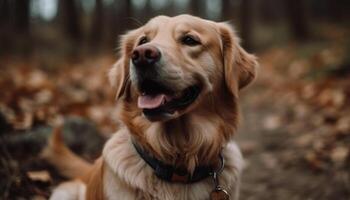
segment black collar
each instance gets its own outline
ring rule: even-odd
[[[192,175],[187,170],[176,168],[172,165],[166,164],[159,160],[154,157],[144,150],[135,142],[133,142],[133,144],[136,150],[142,159],[153,169],[156,176],[161,179],[169,182],[186,183],[192,183],[197,182],[210,176],[212,176],[216,169],[212,166],[200,166],[196,167]],[[221,164],[220,168],[221,170],[224,166],[224,161],[222,156],[220,154],[220,160]]]

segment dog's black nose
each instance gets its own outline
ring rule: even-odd
[[[155,47],[151,45],[146,44],[144,45],[143,45],[136,47],[132,53],[132,54],[131,58],[133,63],[136,67],[140,67],[152,65],[156,63],[161,58],[161,54],[159,50]]]

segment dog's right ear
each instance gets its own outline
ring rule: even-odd
[[[133,48],[138,35],[139,29],[138,29],[131,31],[121,37],[119,46],[120,50],[119,51],[120,57],[110,70],[108,75],[110,84],[116,89],[116,99],[119,99],[125,94],[126,90],[129,81],[129,71],[130,59]]]

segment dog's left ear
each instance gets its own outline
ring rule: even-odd
[[[237,96],[239,90],[243,88],[253,81],[256,75],[258,66],[257,58],[253,55],[246,52],[239,44],[239,38],[235,34],[233,28],[229,24],[225,23],[218,23],[219,31],[222,42],[222,51],[224,66],[224,76],[227,87],[231,93],[235,96]]]

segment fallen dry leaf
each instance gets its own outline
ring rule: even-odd
[[[331,158],[333,162],[334,162],[338,165],[344,164],[345,160],[349,154],[349,148],[343,146],[339,146],[337,147],[336,148],[332,150],[331,154]]]
[[[281,124],[281,120],[280,116],[276,115],[270,115],[266,117],[263,122],[265,124],[263,124],[265,129],[269,130],[273,130],[279,128]]]
[[[44,170],[42,171],[28,171],[27,174],[30,179],[34,181],[49,182],[52,180],[50,175],[48,171]]]

